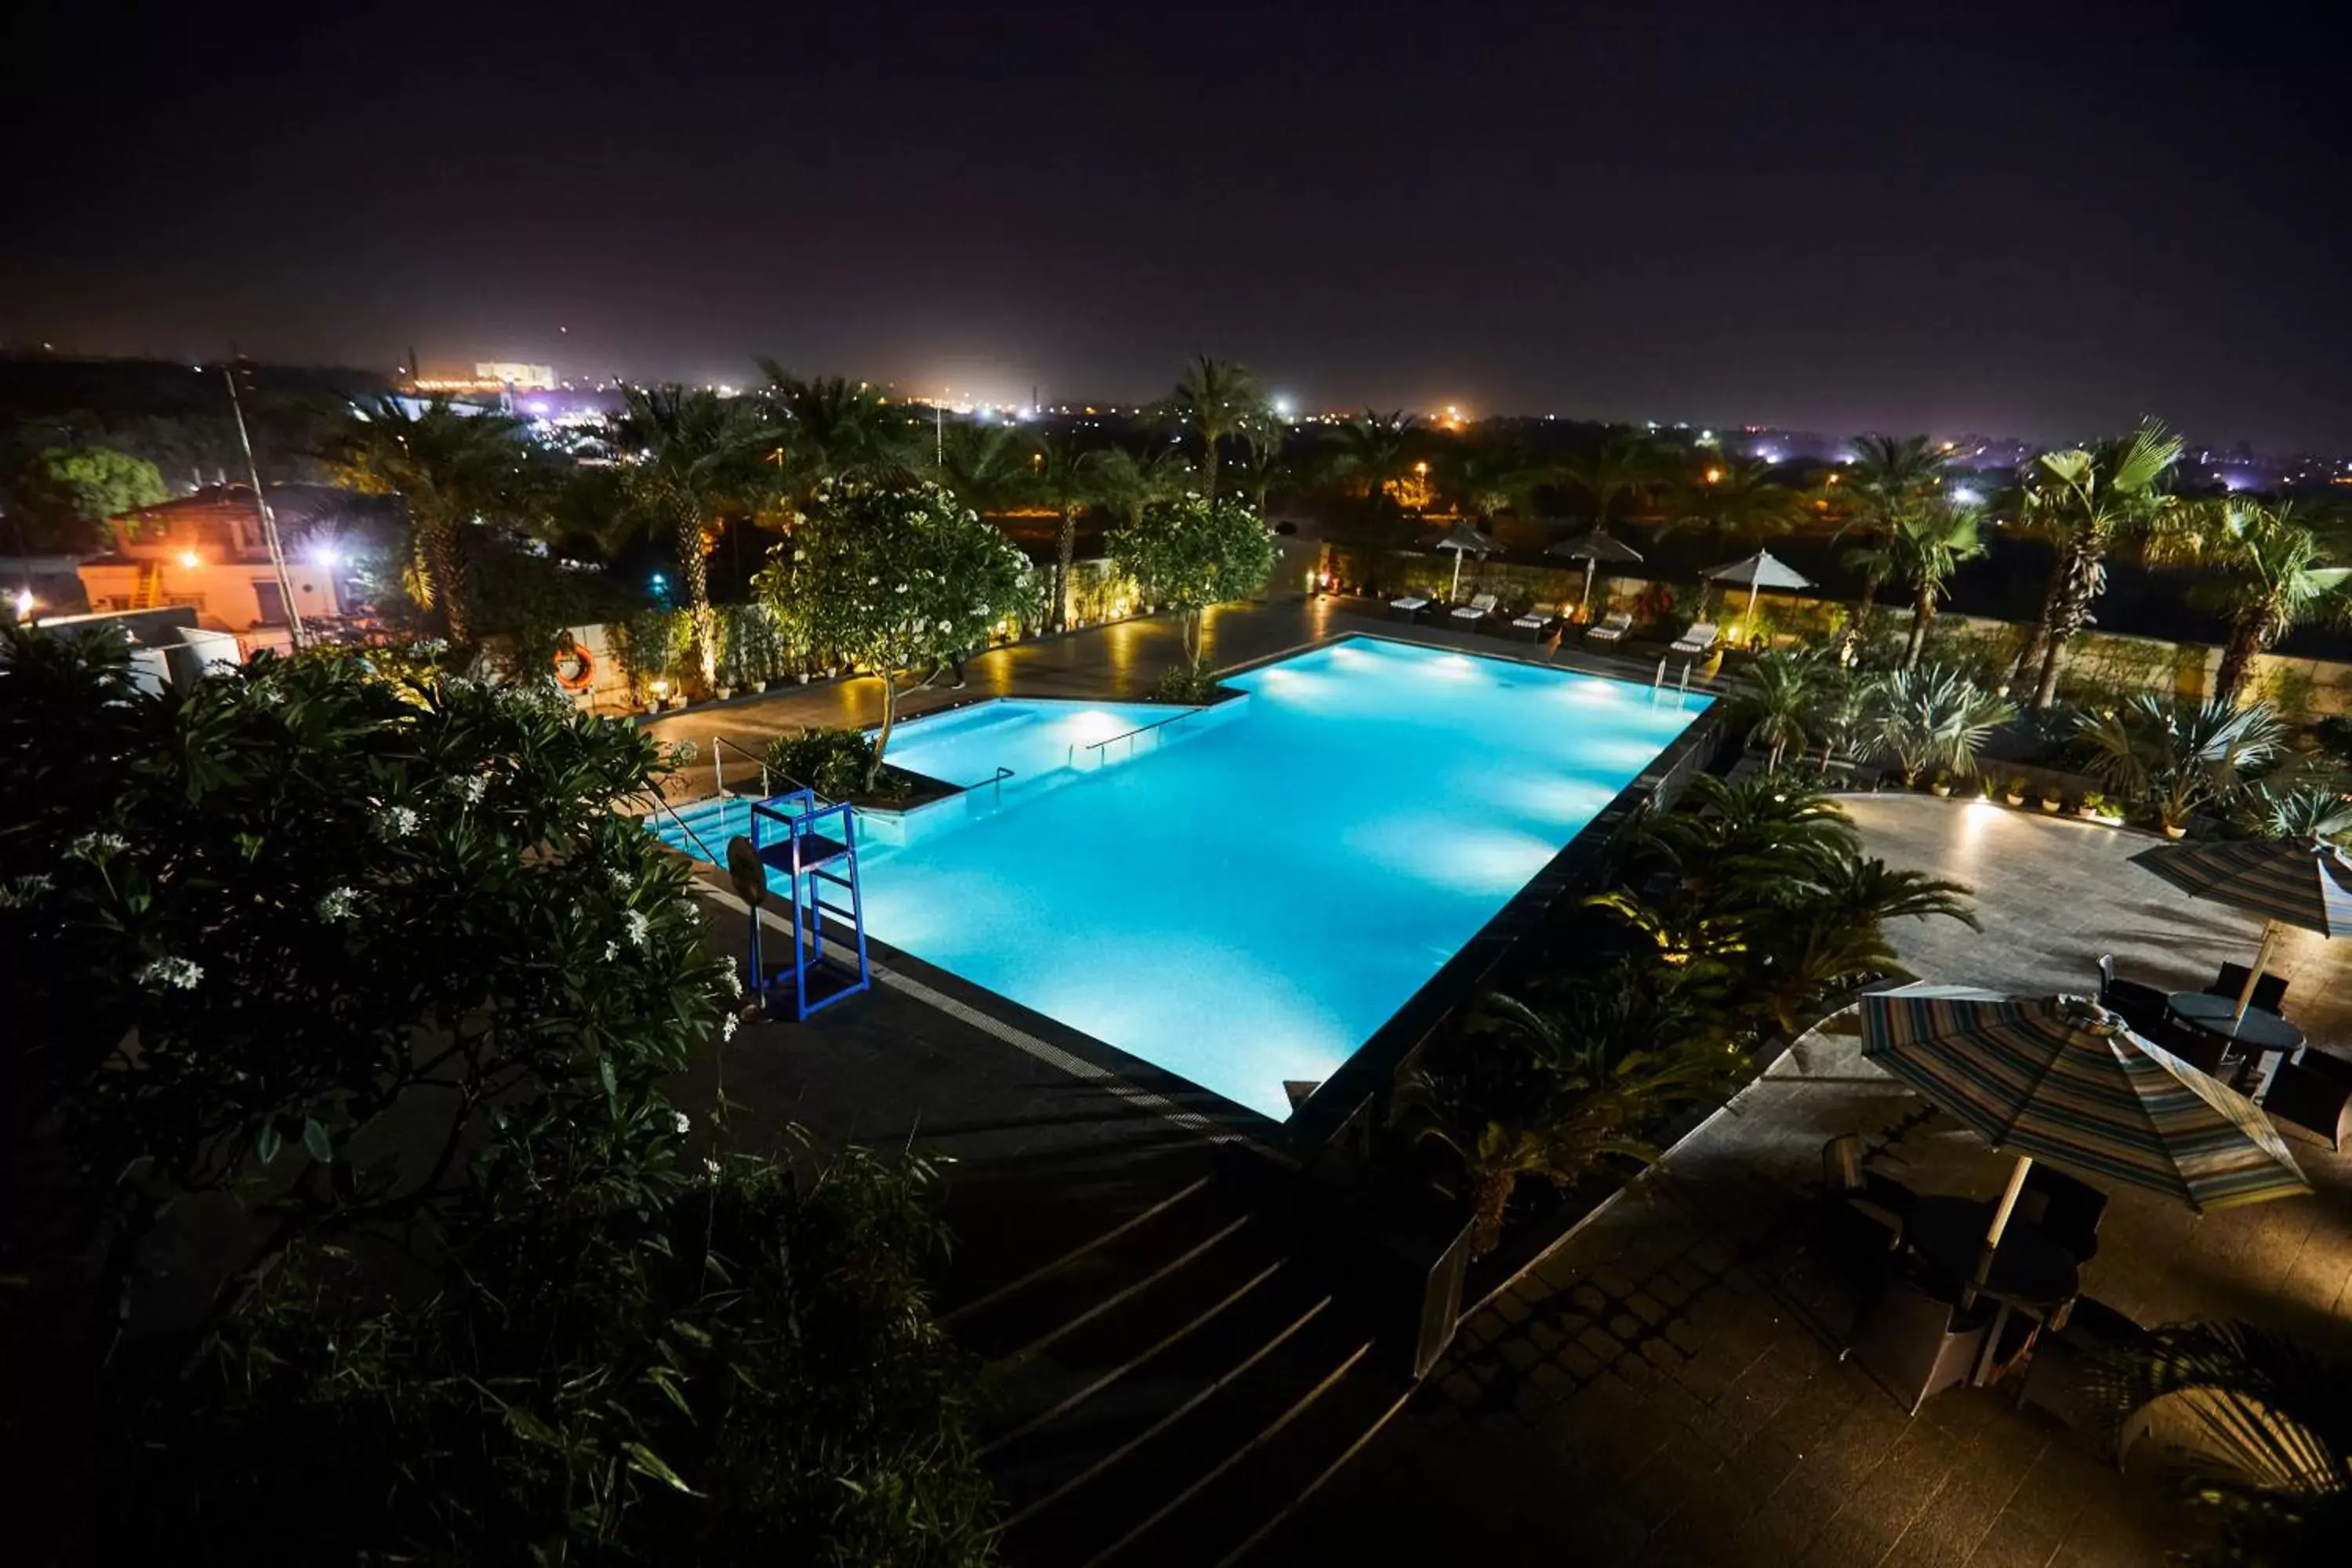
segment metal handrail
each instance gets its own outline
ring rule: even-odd
[[[1015,771],[999,764],[988,782],[992,784],[993,792],[993,804],[1001,806],[1002,792],[1002,784],[1004,780],[1016,776]]]
[[[656,791],[640,792],[651,800],[656,812],[667,816],[687,837],[701,849],[705,859],[708,863],[723,868],[727,863],[723,856],[713,851],[708,844]]]
[[[720,748],[730,749],[748,760],[753,761],[761,772],[762,798],[766,798],[773,794],[771,787],[769,768],[764,757],[723,736],[714,734],[712,738],[715,793],[722,796],[726,794],[723,777],[723,759],[720,754]]]
[[[1074,766],[1076,751],[1083,749],[1098,752],[1104,747],[1121,740],[1129,742],[1131,756],[1133,741],[1139,735],[1196,715],[1202,710],[1188,707],[1168,717],[1141,725],[1097,742],[1082,743],[1073,742],[1068,749],[1067,763]]]

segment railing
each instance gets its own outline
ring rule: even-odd
[[[656,815],[666,816],[702,853],[702,857],[708,863],[723,868],[727,863],[724,856],[713,850],[708,844],[657,792],[646,792],[646,798],[651,800]]]
[[[1073,742],[1068,750],[1067,765],[1075,766],[1076,753],[1082,750],[1097,752],[1097,762],[1099,766],[1103,748],[1121,741],[1129,742],[1129,755],[1132,757],[1135,739],[1143,733],[1154,731],[1196,715],[1201,710],[1187,708],[1176,713],[1097,742],[1082,743]]]
[[[992,786],[992,805],[1001,806],[1002,784],[1004,780],[1016,776],[1016,771],[999,765],[987,782]]]
[[[732,750],[745,759],[752,762],[760,768],[762,799],[772,796],[768,764],[763,757],[723,736],[714,735],[712,739],[714,776],[714,793],[723,797],[727,792],[724,783],[722,750]]]

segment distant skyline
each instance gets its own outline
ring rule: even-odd
[[[1056,16],[923,5],[810,11],[719,1],[697,8],[295,6],[257,0],[236,15],[33,0],[8,25],[31,87],[2,103],[20,190],[0,219],[0,339],[90,351],[397,365],[415,343],[430,370],[495,358],[551,363],[571,374],[748,383],[761,352],[796,368],[1012,401],[1154,397],[1194,353],[1240,359],[1303,409],[1461,405],[1470,412],[2082,438],[2154,415],[2209,443],[2352,450],[2352,214],[2339,185],[2351,163],[2320,10],[2179,6],[1811,7],[1797,18],[1750,6],[1460,8],[1402,26],[1272,7],[1060,7]],[[65,63],[104,58],[102,83]]]

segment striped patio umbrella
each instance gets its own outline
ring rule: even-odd
[[[2321,840],[2264,839],[2158,847],[2132,857],[2135,862],[2189,895],[2264,916],[2266,922],[2260,950],[2237,1004],[2242,1019],[2282,926],[2294,926],[2333,938],[2352,935],[2352,861],[2341,849]]]
[[[2251,1100],[2129,1031],[2121,1019],[2083,998],[2021,998],[1962,987],[1913,986],[1864,997],[1860,1008],[1864,1056],[1996,1146],[2017,1151],[2020,1156],[1988,1232],[1987,1247],[1998,1244],[2033,1158],[2050,1159],[2108,1179],[2169,1194],[2200,1213],[2306,1193],[2311,1189],[2270,1121]]]

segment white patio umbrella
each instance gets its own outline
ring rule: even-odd
[[[1589,610],[1591,594],[1598,563],[1602,561],[1617,563],[1638,563],[1643,558],[1638,552],[1598,528],[1593,532],[1552,545],[1546,550],[1545,554],[1583,560],[1587,565],[1580,610]]]
[[[1496,541],[1475,527],[1465,523],[1454,523],[1439,529],[1418,541],[1421,546],[1453,552],[1454,556],[1451,585],[1448,592],[1448,601],[1457,598],[1463,557],[1465,553],[1475,552],[1484,555],[1496,551],[1499,547]]]
[[[1702,575],[1712,581],[1748,585],[1749,592],[1744,620],[1752,624],[1759,590],[1766,586],[1792,591],[1811,586],[1811,581],[1765,550],[1757,554],[1731,563],[1706,570]]]

